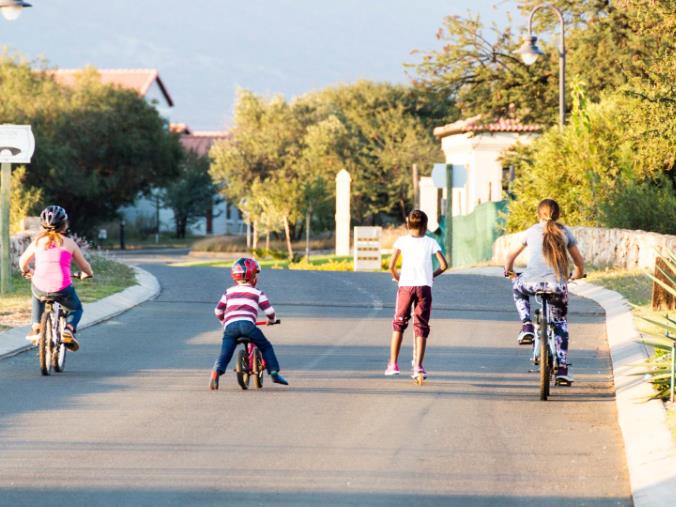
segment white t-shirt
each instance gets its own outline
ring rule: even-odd
[[[415,237],[409,235],[399,237],[394,244],[394,248],[401,251],[402,261],[399,284],[400,287],[424,286],[432,286],[433,282],[433,269],[432,258],[440,249],[439,244],[433,239],[427,236],[419,237]]]

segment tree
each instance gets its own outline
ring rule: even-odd
[[[58,203],[68,210],[73,228],[81,233],[90,232],[98,223],[115,217],[120,206],[132,203],[139,193],[161,184],[175,175],[182,155],[177,137],[169,132],[166,124],[154,107],[133,92],[101,84],[95,69],[84,70],[73,88],[60,87],[46,70],[34,70],[26,63],[14,58],[5,58],[0,63],[0,90],[3,100],[0,104],[0,122],[31,123],[36,139],[36,151],[24,177],[25,185],[43,190],[44,203]]]
[[[21,220],[27,216],[36,214],[40,212],[40,204],[44,202],[43,194],[42,190],[25,184],[26,170],[26,166],[19,166],[12,171],[11,191],[10,202],[10,232],[18,232]]]
[[[179,164],[179,175],[163,188],[161,199],[164,205],[173,210],[177,238],[185,238],[187,227],[203,216],[205,210],[213,206],[214,202],[214,197],[218,193],[209,173],[209,159],[190,150],[186,150],[183,161]]]
[[[446,18],[436,37],[444,43],[440,50],[414,51],[422,57],[418,63],[406,65],[415,71],[419,84],[444,93],[455,99],[461,115],[467,117],[482,114],[489,121],[496,117],[516,117],[527,123],[555,124],[558,110],[558,40],[559,22],[554,12],[548,9],[541,10],[534,18],[534,30],[545,53],[533,66],[525,66],[514,52],[521,44],[530,10],[543,2],[539,0],[521,0],[518,4],[524,18],[520,23],[521,29],[516,31],[509,25],[503,28],[493,25],[487,33],[478,16],[465,18],[456,16]],[[614,90],[626,83],[636,68],[636,61],[641,43],[633,28],[627,7],[607,0],[555,0],[550,3],[560,8],[566,20],[567,75],[576,77],[586,83],[589,100],[598,101],[604,91]],[[655,30],[648,37],[654,42],[663,31]],[[635,0],[627,0],[623,3],[635,3]]]

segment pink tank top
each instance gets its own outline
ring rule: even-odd
[[[72,256],[71,252],[58,246],[52,245],[48,249],[36,248],[35,253],[35,270],[32,281],[36,288],[44,292],[52,293],[60,291],[71,285],[71,276],[70,267]]]

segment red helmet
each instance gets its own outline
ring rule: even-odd
[[[251,282],[260,271],[260,267],[255,259],[243,257],[238,259],[232,264],[231,273],[232,278],[236,281],[244,281]]]

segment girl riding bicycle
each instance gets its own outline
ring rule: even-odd
[[[32,334],[25,338],[30,341],[36,341],[39,336],[41,316],[44,310],[43,298],[55,299],[64,308],[66,315],[66,327],[62,336],[63,343],[72,351],[79,350],[79,345],[75,337],[76,330],[83,313],[82,305],[71,281],[71,262],[72,260],[87,277],[93,276],[93,271],[76,242],[65,235],[68,225],[68,217],[66,211],[60,206],[50,205],[41,212],[40,219],[42,229],[19,259],[19,266],[22,274],[32,280]],[[35,270],[31,270],[29,264],[34,261]]]
[[[557,222],[560,216],[560,208],[557,202],[551,199],[544,199],[539,204],[537,210],[538,223],[528,229],[521,245],[509,254],[504,268],[506,275],[512,273],[515,260],[527,246],[529,251],[527,269],[513,281],[513,297],[523,326],[517,338],[520,344],[531,343],[534,337],[534,328],[531,318],[529,297],[534,295],[537,290],[551,290],[555,293],[550,300],[550,304],[555,332],[559,366],[556,377],[567,384],[572,383],[573,377],[568,368],[567,358],[569,339],[567,322],[568,292],[567,284],[569,271],[569,252],[575,266],[571,279],[584,277],[584,261],[572,232],[565,226]]]

